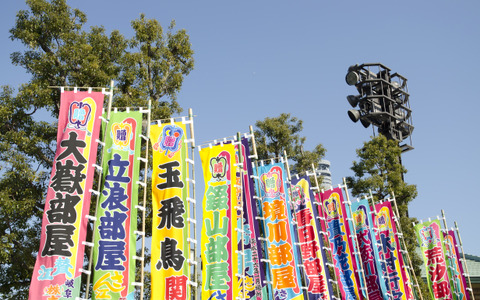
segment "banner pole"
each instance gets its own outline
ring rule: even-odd
[[[471,294],[472,298],[472,300],[475,300],[475,296],[474,295],[472,286],[469,273],[466,259],[465,254],[463,247],[463,245],[460,234],[458,226],[456,220],[454,223],[458,238],[461,250],[462,250],[463,261],[463,265],[465,266],[466,275],[468,279],[469,286],[469,290]]]
[[[197,238],[197,234],[196,223],[189,222],[189,236],[191,236],[193,230],[193,239],[195,242],[193,246],[193,251],[191,245],[189,246],[189,250],[193,252],[193,257],[194,263],[192,261],[193,267],[193,274],[194,278],[191,281],[195,283],[195,285],[191,285],[195,288],[193,294],[195,300],[197,295],[197,290],[196,288],[198,284],[197,279],[197,273],[198,271],[196,261]],[[194,220],[196,220],[196,208],[195,195],[196,191],[195,178],[195,164],[192,162],[190,176],[192,177],[191,186],[191,190],[192,200],[190,204],[191,209],[190,213]],[[190,149],[191,160],[194,161],[194,150],[196,146],[195,143],[194,131],[193,116],[193,111],[190,107],[188,111],[188,116],[190,123],[189,127],[190,131],[191,144]]]
[[[353,213],[351,208],[351,204],[348,191],[345,177],[343,177],[343,185],[346,197],[352,223],[353,233],[355,237],[355,245],[358,252],[358,254],[360,254],[360,244],[358,240],[358,237],[356,233],[356,227],[355,223],[353,219]],[[366,286],[364,288],[360,282],[360,292],[361,294],[363,288],[366,292],[366,296],[367,300],[369,300],[369,296],[368,289],[366,283],[367,283],[364,270],[363,267],[363,260],[361,256],[362,255],[359,255],[360,265],[361,266],[357,266],[361,272],[362,276],[363,282]],[[355,251],[352,251],[353,254],[355,254]],[[348,223],[348,218],[346,218]],[[355,257],[356,259],[356,254]],[[352,259],[353,261],[353,256]]]
[[[149,150],[149,138],[150,134],[151,112],[151,98],[148,102],[147,123],[146,134],[146,138],[144,170],[144,184],[143,189],[144,187],[143,199],[142,208],[143,206],[142,213],[142,232],[145,232],[146,228],[145,220],[146,216],[146,211],[147,189],[147,181]],[[144,296],[144,270],[145,262],[144,264],[145,254],[145,235],[142,235],[142,239],[141,262],[141,275],[140,300],[143,300]]]
[[[89,253],[89,260],[87,272],[87,279],[85,296],[88,300],[90,286],[93,258],[93,252],[95,240],[95,233],[93,232],[96,227],[97,221],[97,212],[99,204],[100,194],[102,186],[101,187],[102,179],[102,171],[99,171],[97,178],[97,185],[98,183],[96,194],[95,192],[97,202],[95,208],[94,222],[92,232],[92,240]],[[114,86],[114,82],[115,81],[111,80],[110,87],[106,122],[108,126],[110,118],[112,103]],[[107,130],[107,126],[106,125],[101,138],[104,141]],[[101,155],[100,160],[100,167],[104,166],[103,165],[103,155]]]

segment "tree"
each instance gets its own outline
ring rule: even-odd
[[[288,158],[295,162],[293,169],[297,173],[307,172],[307,170],[312,171],[312,162],[316,169],[319,162],[325,154],[326,150],[320,143],[311,151],[305,151],[303,148],[306,138],[299,135],[303,128],[303,121],[291,116],[289,113],[282,113],[280,116],[272,118],[268,117],[261,121],[256,122],[257,129],[255,133],[256,142],[259,159],[264,159],[275,158],[283,155],[284,151],[286,151]]]
[[[144,15],[131,23],[136,35],[128,40],[117,29],[108,35],[103,27],[95,26],[85,31],[86,15],[82,11],[69,7],[64,0],[27,0],[28,10],[22,10],[17,13],[15,25],[10,31],[12,40],[21,42],[26,50],[11,54],[12,63],[23,68],[31,75],[31,79],[20,87],[17,93],[8,86],[1,87],[0,98],[0,298],[26,299],[39,245],[39,236],[46,192],[56,148],[56,125],[60,104],[60,94],[58,89],[47,88],[51,86],[100,87],[109,85],[111,79],[118,83],[113,106],[147,106],[147,100],[152,100],[152,119],[166,118],[182,110],[176,98],[185,77],[194,67],[193,52],[186,30],[174,31],[174,21],[165,34],[158,21],[146,19]]]
[[[388,139],[381,134],[364,143],[364,146],[356,151],[360,161],[354,161],[351,169],[354,173],[354,177],[347,177],[347,184],[351,189],[353,197],[360,197],[372,193],[375,203],[390,196],[394,195],[397,203],[400,217],[400,223],[407,249],[411,258],[413,267],[422,291],[422,295],[428,295],[428,291],[426,286],[420,276],[420,270],[422,266],[422,261],[415,251],[417,243],[416,237],[412,223],[417,220],[408,216],[408,205],[417,195],[416,185],[408,184],[403,180],[403,174],[408,173],[401,163],[401,149],[396,141]]]

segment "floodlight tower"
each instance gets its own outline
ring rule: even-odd
[[[353,108],[357,107],[360,109],[350,109],[347,114],[354,123],[360,121],[365,128],[371,125],[377,127],[379,132],[389,139],[397,141],[403,152],[413,150],[411,136],[413,129],[409,97],[406,78],[397,73],[392,74],[390,69],[379,63],[366,63],[360,65],[356,64],[349,67],[345,78],[348,85],[355,86],[359,94],[346,96],[348,101]],[[407,138],[410,140],[401,145]]]

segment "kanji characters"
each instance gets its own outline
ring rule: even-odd
[[[125,239],[126,234],[125,231],[124,222],[127,218],[127,214],[116,211],[112,212],[108,211],[105,211],[105,216],[100,217],[100,223],[99,230],[101,239],[108,239],[112,240],[121,239]]]
[[[224,290],[228,289],[228,282],[232,281],[228,274],[228,262],[220,262],[222,263],[208,264],[206,266],[206,273],[207,275],[205,279],[205,290]]]
[[[98,258],[97,263],[94,270],[113,270],[124,271],[125,267],[123,266],[123,262],[127,260],[124,253],[126,244],[125,241],[117,241],[99,240]]]
[[[184,220],[183,215],[185,212],[184,202],[177,196],[171,198],[160,201],[161,206],[162,205],[158,211],[158,215],[160,219],[160,222],[157,228],[161,229],[165,227],[169,229],[173,227],[178,228],[184,228]]]
[[[217,236],[215,239],[211,237],[209,237],[209,241],[206,245],[206,252],[205,250],[206,259],[207,263],[218,262],[224,261],[228,260],[229,254],[227,248],[227,244],[229,240],[230,239],[226,236]]]
[[[271,202],[264,202],[263,205],[263,209],[264,217],[267,218],[271,218],[271,221],[286,219],[287,218],[286,214],[285,201],[279,200],[274,200]]]
[[[76,226],[70,225],[54,224],[46,225],[46,241],[44,247],[42,251],[42,256],[52,256],[57,255],[70,257],[72,254],[69,248],[74,246],[74,243],[72,237]]]
[[[204,208],[208,211],[217,210],[225,210],[229,208],[228,205],[228,192],[227,194],[228,185],[224,184],[220,185],[213,185],[215,186],[210,185],[207,190],[205,195],[206,197],[206,208]]]
[[[293,288],[293,289],[298,291],[298,287],[296,281],[295,283],[296,276],[295,271],[293,266],[289,265],[288,266],[280,268],[272,268],[273,284],[274,288],[278,289]]]
[[[209,236],[213,236],[219,234],[223,235],[227,235],[228,229],[229,220],[228,217],[224,216],[223,215],[222,220],[220,224],[220,212],[214,210],[213,215],[213,225],[210,219],[205,219],[205,227],[206,235]]]
[[[286,221],[280,221],[276,223],[269,223],[267,224],[268,232],[268,238],[270,242],[274,241],[278,242],[281,240],[287,240],[288,237],[287,226],[288,225]]]
[[[178,242],[174,239],[167,237],[166,236],[165,240],[160,243],[161,244],[160,259],[157,263],[156,268],[159,269],[163,268],[165,269],[172,268],[176,271],[178,271],[183,267],[183,263],[185,260],[182,250],[178,249],[177,246]]]
[[[79,196],[75,195],[66,194],[65,196],[61,193],[57,192],[56,195],[57,198],[50,200],[50,209],[46,211],[47,218],[50,223],[61,223],[65,224],[70,223],[75,223],[77,215],[76,213],[75,206],[79,203],[81,199]]]
[[[283,265],[289,263],[293,258],[292,247],[289,243],[285,243],[279,246],[273,245],[271,245],[268,249],[268,256],[272,265]]]
[[[56,170],[55,174],[52,178],[50,186],[55,192],[64,192],[72,194],[76,193],[79,194],[83,194],[83,190],[81,186],[81,182],[86,178],[86,175],[82,173],[85,167],[83,164],[74,165],[74,161],[70,160],[66,160],[65,164],[58,160],[56,163]]]
[[[178,170],[174,170],[174,168],[178,168],[181,164],[177,161],[171,161],[173,162],[169,162],[159,165],[158,168],[166,170],[165,173],[160,173],[158,176],[166,181],[157,185],[157,188],[161,190],[163,189],[172,188],[183,188],[185,184],[181,181],[180,176],[181,172]]]
[[[186,289],[187,277],[183,275],[184,276],[172,276],[165,278],[166,300],[182,300],[187,299]]]

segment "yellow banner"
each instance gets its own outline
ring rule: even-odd
[[[189,189],[189,185],[187,181],[188,174],[187,153],[188,147],[184,142],[186,138],[186,128],[182,122],[150,126],[150,139],[152,144],[153,152],[152,193],[153,198],[152,211],[153,218],[152,223],[151,288],[151,299],[166,299],[177,300],[190,298],[190,289],[188,284],[189,276],[189,270],[188,261],[190,249],[188,241],[189,233],[189,225],[187,221],[189,214],[189,206],[187,200]]]
[[[237,228],[237,210],[235,206],[236,198],[236,160],[234,144],[223,144],[201,149],[200,154],[204,174],[205,190],[203,202],[203,224],[201,236],[202,276],[202,299],[219,299],[232,300],[241,295],[237,276],[238,272],[238,244],[236,226]]]

